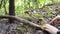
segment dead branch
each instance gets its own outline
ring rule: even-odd
[[[13,16],[0,16],[0,18],[11,18],[17,21],[30,25],[30,26],[40,28],[38,29],[43,30],[46,34],[50,33],[42,29],[42,26],[36,24],[27,20],[23,19],[19,17]]]
[[[10,15],[6,16],[0,16],[0,18],[11,18],[17,21],[28,24],[29,25],[34,27],[43,28],[41,26],[29,21],[21,18],[20,17],[12,16],[8,16]]]

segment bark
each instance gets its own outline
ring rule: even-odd
[[[9,0],[9,15],[15,15],[15,7],[14,0]],[[9,23],[14,23],[14,20],[11,18],[9,18]]]

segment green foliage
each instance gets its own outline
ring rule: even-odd
[[[60,0],[15,0],[15,12],[17,16],[20,16],[27,10],[35,9],[43,7],[43,5],[55,2],[58,2],[56,3],[60,2]],[[1,5],[0,12],[3,12],[1,13],[3,14],[0,13],[1,16],[2,14],[3,15],[5,11],[4,6],[3,8],[4,4],[4,0],[3,1]],[[9,0],[5,0],[6,5],[5,3],[6,11],[9,12]],[[48,13],[49,15],[50,13],[49,9],[48,11],[47,9]],[[2,0],[0,0],[1,3]],[[40,16],[42,16],[41,14]],[[46,11],[46,8],[45,9]],[[37,14],[36,13],[36,15],[37,15]]]
[[[40,8],[44,5],[50,3],[54,2],[58,2],[60,0],[15,0],[15,5],[16,9],[15,7],[16,13],[16,15],[21,15],[27,10],[33,9]],[[46,9],[46,8],[45,7],[45,9]],[[48,11],[48,13],[49,13],[49,12]]]

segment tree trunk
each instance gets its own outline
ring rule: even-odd
[[[9,0],[9,15],[14,15],[15,17],[15,7],[14,0]],[[9,23],[14,23],[14,20],[11,18],[9,18]]]

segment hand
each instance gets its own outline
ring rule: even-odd
[[[47,31],[52,34],[57,34],[58,29],[53,26],[49,24],[45,24],[44,26],[43,24],[43,29]]]

